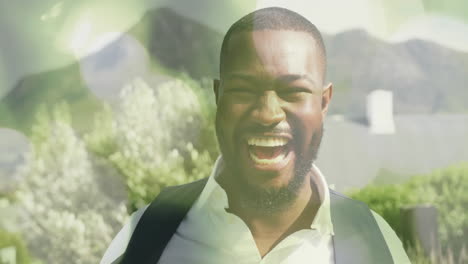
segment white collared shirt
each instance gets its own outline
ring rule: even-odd
[[[236,264],[252,263],[269,264],[310,263],[311,259],[315,263],[334,264],[334,253],[332,240],[333,228],[330,212],[330,196],[326,181],[319,169],[313,164],[312,174],[321,198],[321,204],[309,229],[300,230],[288,236],[279,243],[262,258],[258,250],[253,237],[247,225],[236,215],[226,212],[228,201],[225,191],[215,180],[221,169],[223,163],[221,156],[216,162],[213,170],[200,196],[189,211],[186,216],[169,242],[158,263],[163,264],[182,263],[209,264],[213,263]],[[123,254],[133,231],[147,206],[134,213],[129,221],[116,236],[107,250],[100,264],[109,264]],[[395,263],[410,263],[402,247],[401,243],[393,231],[381,217],[375,213],[373,213],[388,245]]]

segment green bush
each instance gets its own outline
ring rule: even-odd
[[[16,252],[16,263],[19,264],[26,264],[31,263],[31,259],[28,251],[23,240],[19,235],[8,232],[4,230],[0,229],[0,249],[1,249],[13,246],[15,248]]]
[[[210,101],[204,89],[196,82],[184,77],[183,81],[178,79],[161,84],[153,89],[143,79],[138,79],[124,88],[121,94],[119,107],[113,111],[109,108],[97,116],[94,129],[85,136],[88,148],[96,155],[105,159],[122,175],[126,183],[129,200],[129,211],[133,211],[151,202],[163,187],[186,183],[201,178],[209,176],[217,151],[214,132],[214,117],[211,113]]]
[[[424,204],[433,204],[438,210],[439,235],[443,250],[449,249],[455,254],[459,252],[468,239],[468,197],[468,163],[461,164],[438,170],[426,175],[416,175],[406,182],[398,185],[370,185],[360,190],[351,192],[350,197],[367,203],[369,207],[381,215],[390,225],[401,238],[400,213],[400,207],[405,205]]]
[[[350,194],[351,198],[365,202],[369,207],[383,217],[395,231],[397,234],[401,234],[400,215],[400,207],[409,204],[411,200],[411,193],[406,191],[405,186],[399,185],[384,185],[378,186],[374,185],[370,185],[358,191],[356,191]]]
[[[128,217],[125,198],[114,195],[106,190],[107,185],[120,186],[114,182],[109,181],[104,182],[106,175],[98,164],[99,160],[88,152],[84,142],[76,132],[71,125],[72,121],[68,106],[65,102],[54,107],[52,112],[45,108],[42,112],[38,113],[37,121],[32,130],[31,141],[31,151],[26,155],[25,164],[18,168],[16,172],[16,177],[23,179],[15,192],[15,198],[22,213],[25,217],[24,221],[19,228],[26,242],[31,253],[45,263],[98,263],[107,246]]]
[[[450,248],[455,254],[460,251],[462,246],[468,242],[468,191],[468,163],[464,163],[456,166],[452,166],[444,169],[438,170],[426,176],[420,176],[412,178],[407,184],[406,188],[408,193],[414,191],[410,198],[412,204],[420,203],[429,203],[434,205],[438,210],[439,233],[441,242],[444,248]]]

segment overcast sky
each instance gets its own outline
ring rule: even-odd
[[[283,6],[301,13],[317,25],[323,33],[333,34],[356,28],[364,29],[373,35],[387,41],[403,41],[413,38],[420,38],[430,40],[451,48],[468,52],[468,0],[446,0],[442,1],[430,0],[260,0],[256,1],[246,0],[229,1],[211,0],[122,0],[117,2],[109,0],[84,0],[80,1],[64,0],[44,0],[38,1],[18,0],[14,1],[0,0],[0,97],[13,87],[16,82],[26,74],[36,73],[62,66],[86,54],[98,42],[105,43],[101,36],[108,32],[123,32],[139,20],[147,9],[159,6],[170,6],[181,14],[196,20],[222,33],[226,31],[229,25],[244,14],[257,8],[268,6]]]

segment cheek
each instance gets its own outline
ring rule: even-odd
[[[246,104],[234,103],[229,100],[228,101],[227,98],[221,101],[218,107],[218,113],[220,117],[225,124],[228,124],[233,125],[233,123],[238,123],[239,121],[245,114],[248,110],[250,106]]]
[[[308,144],[317,128],[322,126],[322,114],[321,109],[320,100],[310,100],[301,104],[295,105],[290,107],[291,119],[292,125],[295,133],[297,137],[301,144]]]
[[[217,114],[217,125],[225,140],[229,140],[229,141],[234,139],[234,135],[239,125],[241,118],[246,111],[246,107],[242,105],[226,103],[222,102],[224,103],[219,104]]]
[[[313,97],[309,99],[297,104],[294,104],[290,106],[291,111],[301,119],[306,120],[310,120],[311,122],[320,119],[321,121],[322,117],[322,114],[321,103],[320,99],[316,96]]]

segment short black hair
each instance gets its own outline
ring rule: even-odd
[[[222,43],[220,57],[220,74],[221,76],[225,56],[227,55],[228,45],[231,36],[236,33],[256,31],[259,30],[286,30],[301,31],[310,33],[316,42],[319,49],[319,54],[321,55],[323,64],[323,77],[325,77],[326,67],[326,51],[321,34],[315,25],[301,15],[293,11],[284,8],[276,7],[269,7],[254,11],[246,15],[234,23],[229,29],[225,35]]]

